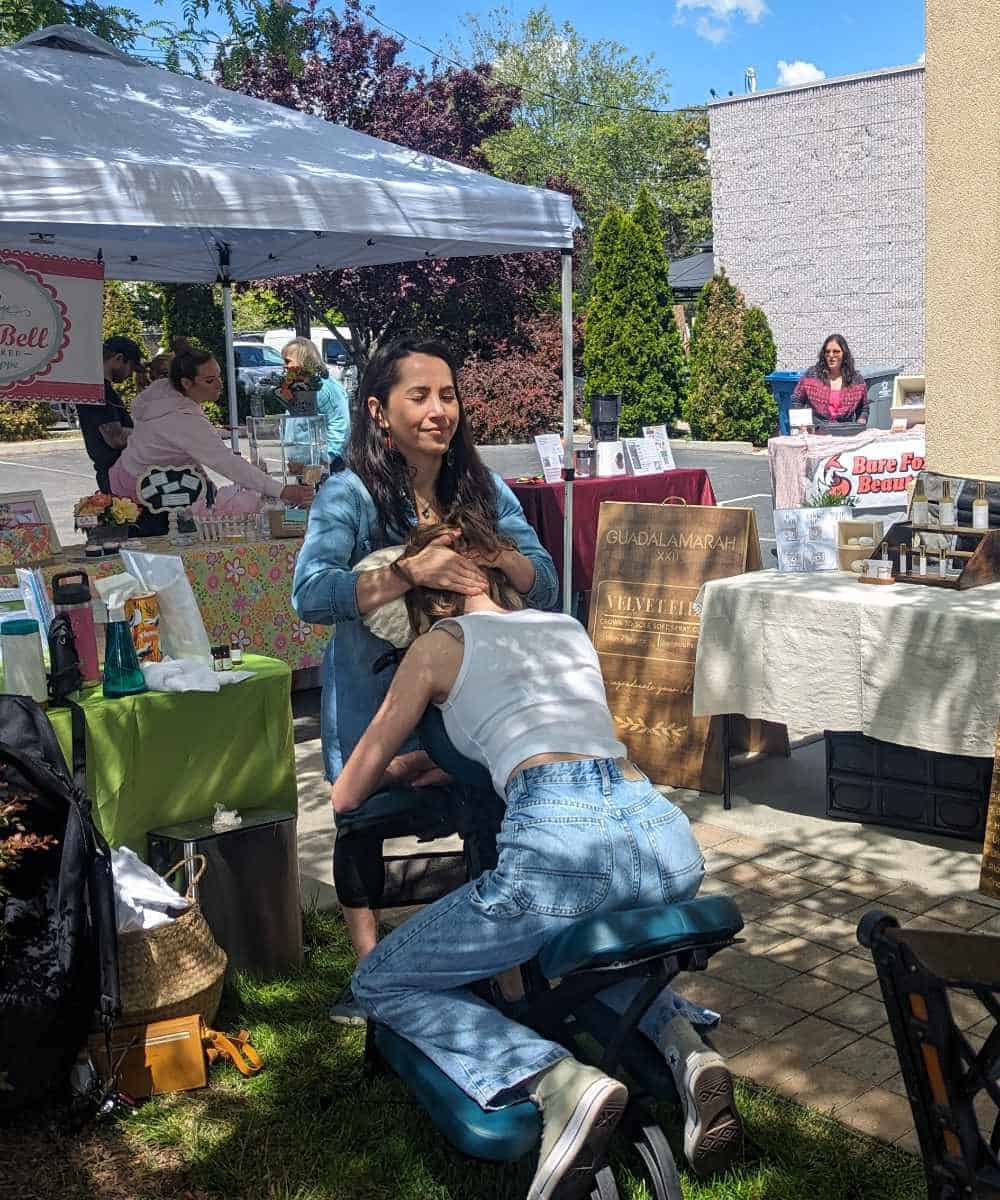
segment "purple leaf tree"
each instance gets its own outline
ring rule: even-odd
[[[258,53],[216,63],[220,82],[250,94],[403,146],[476,169],[486,168],[478,146],[490,135],[510,128],[518,91],[493,79],[488,65],[466,70],[434,64],[429,72],[402,60],[403,42],[366,25],[359,0],[347,0],[342,13],[310,7],[302,16],[295,58],[275,43]],[[553,253],[426,260],[415,263],[318,272],[276,279],[270,287],[289,303],[306,301],[314,314],[328,320],[341,318],[350,329],[354,361],[361,366],[377,345],[406,331],[443,337],[460,351],[488,357],[500,343],[524,342],[524,322],[538,311],[557,279],[558,255]]]

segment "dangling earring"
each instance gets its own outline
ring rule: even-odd
[[[382,431],[385,441],[386,449],[390,451],[394,448],[394,445],[391,432],[388,426],[383,426]]]

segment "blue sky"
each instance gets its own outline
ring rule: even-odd
[[[589,39],[612,38],[639,54],[653,53],[656,63],[667,70],[671,83],[671,102],[678,105],[703,103],[712,87],[721,95],[743,92],[745,67],[754,66],[761,89],[916,62],[924,48],[924,0],[759,0],[620,0],[612,5],[603,0],[551,0],[548,6],[557,21],[569,20]],[[472,9],[485,13],[492,5],[477,6],[469,0],[438,0],[432,5],[414,5],[411,0],[375,0],[375,15],[405,34],[432,47],[443,47],[460,35],[462,15]],[[156,4],[153,0],[140,0],[130,6],[149,18],[166,17],[180,20],[179,0]],[[508,0],[508,8],[516,16],[531,10],[530,0]],[[428,56],[415,46],[408,47],[408,58],[423,62]]]

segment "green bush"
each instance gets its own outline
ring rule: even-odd
[[[633,216],[613,207],[600,225],[594,244],[594,278],[585,323],[584,360],[587,399],[596,394],[619,393],[622,397],[621,430],[626,435],[640,434],[642,425],[673,422],[680,413],[684,389],[685,363],[680,337],[673,318],[673,301],[659,215],[649,195],[642,193]]]
[[[0,404],[0,442],[26,441],[45,438],[49,430],[56,420],[56,414],[50,405],[43,403],[35,404],[10,402]]]
[[[214,355],[224,372],[225,369],[225,333],[221,306],[215,301],[211,284],[164,284],[163,289],[163,334],[164,344],[168,349],[172,338],[183,336]]]
[[[112,336],[123,336],[131,339],[145,352],[143,326],[127,289],[120,280],[105,280],[103,302],[102,340],[106,340]],[[137,393],[134,376],[124,383],[115,385],[115,389],[128,408]]]
[[[744,297],[723,271],[705,285],[699,296],[691,342],[687,416],[694,437],[722,441],[747,440],[762,446],[775,431],[777,423],[777,406],[766,385],[755,352],[759,352],[759,343],[747,337],[746,321],[747,313]]]
[[[769,321],[764,311],[760,307],[754,306],[747,309],[744,325],[744,335],[751,361],[760,373],[766,376],[775,370],[777,365],[777,351]]]

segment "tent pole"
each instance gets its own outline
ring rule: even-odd
[[[564,464],[563,475],[564,499],[563,560],[562,598],[564,613],[571,614],[573,606],[573,483],[575,468],[573,437],[574,433],[573,327],[572,284],[573,251],[564,248],[561,252],[561,306]]]
[[[238,410],[233,329],[233,315],[231,283],[225,279],[222,286],[223,296],[223,309],[225,332],[225,368],[228,402],[229,423],[232,428],[231,441],[233,451],[238,454],[240,449],[238,425],[239,421]]]
[[[225,337],[225,361],[224,368],[226,381],[228,404],[228,421],[231,428],[231,443],[234,454],[240,453],[236,368],[234,348],[232,294],[229,271],[230,259],[230,248],[228,244],[219,245],[220,281],[222,285],[223,310]]]

